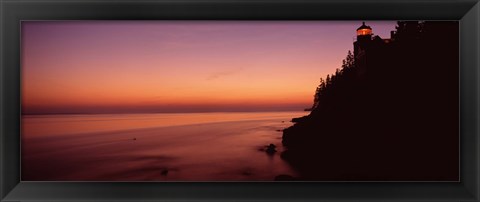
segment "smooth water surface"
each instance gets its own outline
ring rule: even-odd
[[[59,180],[90,181],[269,181],[282,174],[296,176],[295,172],[280,158],[282,130],[291,125],[291,118],[303,116],[306,112],[224,112],[220,113],[169,113],[147,114],[110,114],[88,115],[23,115],[22,120],[22,181],[54,181]],[[264,151],[265,146],[272,143],[276,145],[278,151],[271,156]]]

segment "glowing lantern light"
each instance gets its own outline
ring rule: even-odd
[[[357,36],[365,36],[372,35],[372,30],[370,26],[366,26],[364,21],[362,24],[362,26],[360,26],[357,30]]]

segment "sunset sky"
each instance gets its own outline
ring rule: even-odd
[[[315,89],[319,82],[319,78],[335,72],[335,68],[340,68],[348,50],[352,50],[356,29],[361,25],[361,21],[312,21],[306,22],[290,21],[109,21],[32,21],[22,23],[22,106],[23,114],[79,113],[132,113],[155,112],[199,112],[222,111],[273,111],[302,110],[312,105]],[[374,34],[389,39],[389,32],[394,29],[396,21],[367,21],[366,24],[372,27]]]

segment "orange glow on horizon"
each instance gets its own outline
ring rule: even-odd
[[[244,106],[248,103],[262,105],[273,104],[305,103],[307,108],[312,99],[312,89],[303,88],[302,84],[314,86],[314,82],[302,82],[296,84],[292,81],[285,80],[281,82],[268,77],[258,76],[251,76],[247,78],[243,76],[230,76],[226,78],[210,79],[205,73],[202,77],[201,73],[194,75],[179,74],[173,73],[168,69],[159,68],[149,74],[140,75],[130,74],[126,71],[122,72],[95,71],[91,72],[75,72],[75,74],[54,78],[40,74],[31,75],[25,72],[23,104],[27,106],[39,106],[43,107],[60,106],[136,106],[189,105],[229,105]],[[162,73],[171,75],[164,77],[156,77],[151,75],[161,75]],[[39,82],[43,85],[33,85]]]

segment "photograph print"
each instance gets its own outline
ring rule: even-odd
[[[21,181],[329,181],[459,181],[459,21],[21,21]]]

